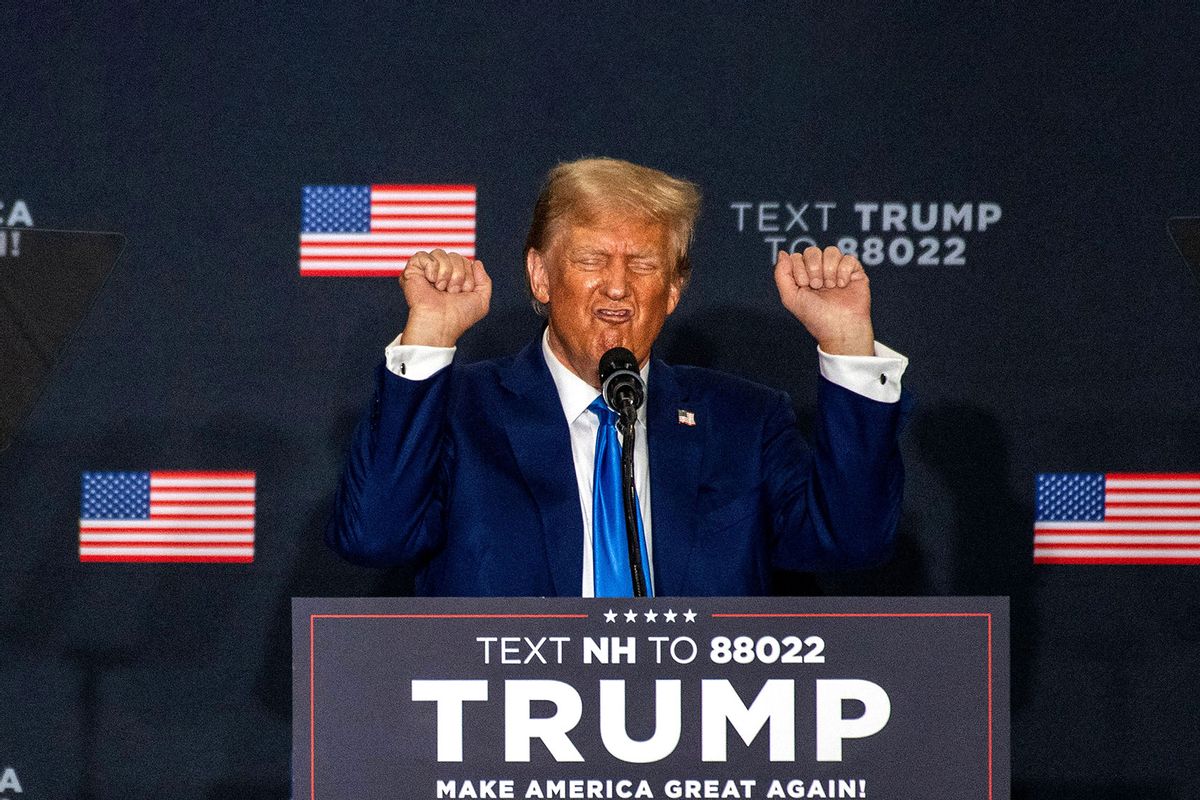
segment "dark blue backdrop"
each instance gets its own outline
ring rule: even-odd
[[[1040,471],[1200,471],[1197,364],[1200,293],[1164,232],[1168,215],[1200,212],[1200,72],[1195,4],[1110,2],[1025,9],[953,3],[489,5],[277,6],[9,8],[0,35],[0,214],[23,201],[37,226],[124,231],[129,245],[15,444],[0,456],[0,768],[15,770],[28,797],[285,797],[288,790],[289,596],[405,594],[409,576],[342,565],[319,542],[349,430],[368,393],[370,370],[403,322],[402,294],[389,279],[300,278],[296,261],[301,185],[327,183],[475,183],[479,188],[478,251],[497,281],[492,313],[461,345],[465,360],[512,351],[538,330],[520,281],[521,243],[540,178],[555,161],[594,153],[629,158],[698,180],[707,195],[694,253],[695,280],[658,347],[666,357],[730,370],[791,391],[803,416],[814,400],[814,348],[774,298],[765,232],[738,229],[735,203],[836,202],[824,239],[898,235],[859,227],[854,202],[996,203],[1004,215],[984,232],[937,232],[940,258],[962,237],[965,264],[870,266],[878,336],[913,359],[906,380],[921,403],[903,442],[910,473],[901,552],[892,564],[867,574],[788,578],[782,590],[834,594],[1001,594],[1013,598],[1013,793],[1023,798],[1195,798],[1200,627],[1196,568],[1032,565],[1033,476]],[[253,565],[114,565],[78,563],[79,476],[83,470],[250,469],[258,474],[257,554]]]

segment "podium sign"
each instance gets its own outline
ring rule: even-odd
[[[810,798],[985,800],[1009,797],[1008,626],[1007,598],[667,598],[647,600],[575,599],[297,599],[293,601],[294,679],[293,798],[315,800],[428,800],[468,798]]]

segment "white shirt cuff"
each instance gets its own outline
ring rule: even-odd
[[[858,394],[880,402],[891,403],[897,402],[901,395],[901,378],[908,364],[908,358],[876,341],[874,345],[875,356],[834,355],[826,353],[818,346],[819,366],[822,376],[831,382]]]
[[[386,368],[395,375],[411,380],[425,380],[451,364],[457,347],[443,347],[420,345],[403,345],[401,335],[385,348],[385,360]]]

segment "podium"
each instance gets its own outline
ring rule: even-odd
[[[293,799],[432,800],[443,798],[835,798],[986,800],[1009,797],[1008,612],[1007,598],[344,599],[293,599]]]

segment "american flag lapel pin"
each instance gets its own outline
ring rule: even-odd
[[[678,424],[695,427],[696,423],[694,412],[680,408],[677,413]]]

